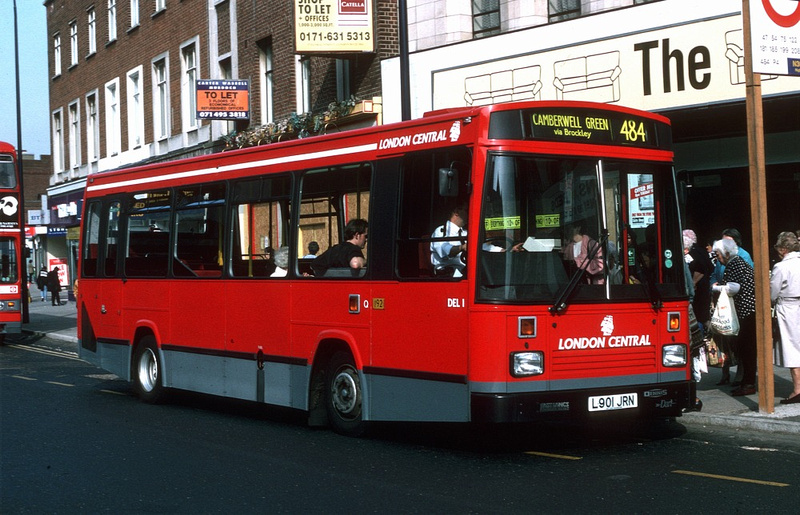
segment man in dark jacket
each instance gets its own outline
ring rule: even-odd
[[[60,293],[61,287],[58,273],[60,268],[54,267],[47,275],[47,288],[51,291],[52,299],[52,305],[54,306],[61,305],[60,300]]]

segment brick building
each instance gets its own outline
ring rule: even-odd
[[[74,259],[78,226],[83,187],[89,174],[148,162],[175,159],[222,150],[230,132],[282,120],[296,113],[318,113],[328,108],[329,104],[350,99],[371,101],[381,92],[380,61],[398,54],[396,0],[373,1],[374,52],[336,55],[296,55],[294,45],[293,2],[274,0],[254,2],[235,0],[46,0],[49,51],[52,169],[48,199],[51,216],[48,228],[47,255],[62,259],[74,271]],[[247,122],[197,120],[195,88],[197,79],[249,79],[250,91],[250,118]],[[381,123],[378,115],[356,120],[361,124]]]

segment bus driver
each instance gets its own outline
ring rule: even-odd
[[[457,206],[451,211],[450,218],[442,225],[436,228],[432,235],[433,238],[454,237],[452,240],[431,242],[430,248],[431,252],[431,261],[436,275],[440,275],[456,277],[462,277],[465,266],[466,248],[466,238],[467,232],[464,228],[466,224],[466,209]]]

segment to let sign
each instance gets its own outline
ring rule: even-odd
[[[751,49],[753,72],[761,74],[800,76],[800,0],[750,0]]]
[[[197,101],[197,118],[209,120],[244,120],[249,119],[249,80],[198,80],[196,97]]]
[[[374,41],[372,11],[372,0],[294,0],[294,11],[295,49],[296,53],[357,53],[374,51]]]

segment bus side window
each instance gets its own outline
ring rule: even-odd
[[[166,277],[168,268],[170,227],[170,217],[171,189],[132,194],[128,199],[129,207],[126,213],[126,221],[125,226],[127,230],[125,264],[124,272],[127,277]]]
[[[300,250],[307,249],[310,241],[317,241],[319,248],[317,256],[344,240],[344,228],[348,221],[359,218],[369,220],[372,163],[358,163],[350,165],[310,171],[303,176],[302,192],[297,239]],[[312,276],[311,265],[313,258],[298,259],[298,274],[302,276]],[[354,275],[348,270],[328,272],[326,277],[363,277],[366,271],[363,270]],[[362,251],[369,267],[369,242]]]
[[[173,266],[173,273],[177,276],[202,277],[221,277],[223,261],[223,224],[226,189],[225,184],[213,184],[187,188],[182,188],[176,192],[175,234],[175,244]]]
[[[288,245],[289,235],[288,225],[291,218],[291,176],[271,176],[238,182],[233,187],[232,214],[233,233],[231,264],[231,274],[235,277],[268,278],[275,272],[274,252],[281,247]]]
[[[468,205],[468,198],[471,156],[469,151],[464,146],[440,150],[420,152],[408,155],[404,161],[402,168],[399,234],[397,238],[397,274],[403,278],[415,279],[417,278],[430,279],[434,277],[431,259],[431,243],[435,229],[443,225],[448,219],[453,208]],[[455,170],[453,176],[458,183],[449,185],[447,195],[443,197],[440,185],[441,170]]]
[[[105,262],[105,277],[113,277],[117,275],[117,253],[119,229],[120,202],[116,201],[109,204],[108,209],[106,232],[104,260]]]
[[[92,202],[87,205],[84,224],[83,245],[81,265],[81,272],[84,277],[93,277],[97,275],[97,264],[99,248],[100,224],[100,212],[101,204],[98,202]]]

